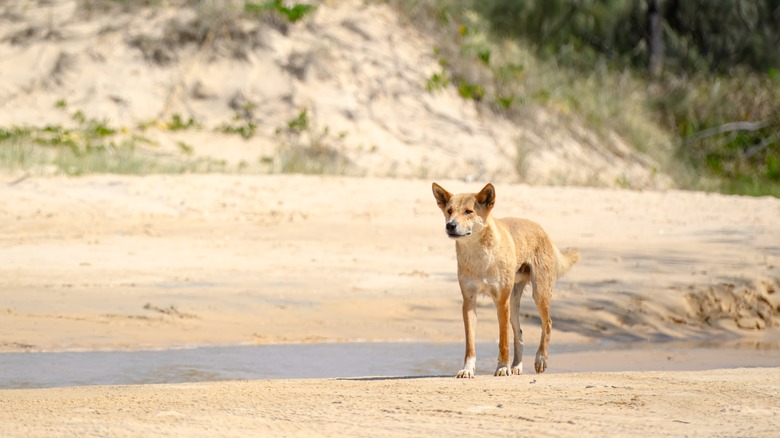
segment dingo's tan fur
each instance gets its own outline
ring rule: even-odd
[[[432,186],[434,196],[445,217],[445,230],[448,236],[455,240],[458,266],[458,278],[463,298],[462,310],[465,329],[466,349],[463,369],[458,372],[457,378],[470,378],[474,377],[476,360],[475,343],[476,315],[476,299],[479,294],[489,295],[496,305],[499,325],[499,352],[495,376],[505,376],[522,373],[523,336],[520,321],[519,307],[521,295],[528,282],[532,285],[533,297],[540,315],[542,329],[540,345],[535,358],[535,369],[538,374],[547,369],[548,349],[552,325],[550,317],[550,304],[555,281],[580,259],[579,251],[567,248],[562,252],[555,247],[541,226],[527,219],[509,218],[495,219],[490,215],[496,199],[495,188],[489,183],[477,194],[452,194],[434,182]],[[511,366],[509,360],[509,347],[510,325],[514,335],[514,356]]]

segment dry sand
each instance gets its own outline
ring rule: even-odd
[[[0,254],[0,349],[7,351],[31,350],[128,349],[217,344],[335,341],[462,341],[462,328],[453,243],[444,236],[441,217],[430,192],[430,181],[290,176],[208,176],[33,178],[0,186],[2,235]],[[688,192],[640,192],[578,188],[536,188],[520,185],[499,185],[496,215],[524,216],[540,222],[558,245],[578,247],[584,260],[559,281],[553,301],[554,343],[596,340],[649,341],[687,340],[736,335],[750,342],[770,342],[778,332],[780,233],[777,228],[780,200],[768,198],[746,198]],[[481,301],[478,340],[493,342],[497,334],[491,301]],[[530,298],[523,303],[527,343],[538,339],[538,321]],[[454,191],[478,190],[482,185],[441,181]]]
[[[424,436],[528,435],[537,436],[705,436],[776,437],[780,422],[780,367],[695,372],[587,373],[505,378],[481,377],[471,380],[448,378],[389,378],[247,381],[192,384],[61,388],[46,390],[0,391],[0,423],[7,437],[94,436]]]

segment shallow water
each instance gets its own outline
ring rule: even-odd
[[[331,343],[252,346],[225,346],[162,350],[74,352],[28,352],[0,354],[0,389],[56,387],[65,386],[171,383],[250,379],[317,378],[352,378],[370,376],[452,376],[462,364],[463,345],[459,343]],[[670,370],[687,370],[765,366],[780,366],[780,350],[762,348],[716,347],[699,344],[647,344],[609,343],[593,344],[551,345],[551,367],[547,372]],[[477,374],[493,374],[497,344],[477,344]],[[524,356],[525,374],[533,373],[533,356]],[[526,348],[526,354],[535,354],[534,346]]]

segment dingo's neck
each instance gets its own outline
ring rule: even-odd
[[[456,240],[456,248],[457,252],[478,250],[481,251],[491,248],[496,245],[498,238],[498,226],[495,222],[492,216],[488,216],[485,226],[477,233]]]

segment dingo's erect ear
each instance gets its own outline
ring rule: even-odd
[[[438,206],[443,209],[449,201],[453,195],[449,192],[434,182],[432,185],[432,190]]]
[[[495,201],[495,190],[494,186],[489,182],[476,196],[477,202],[481,204],[488,210],[492,209],[494,205]]]

